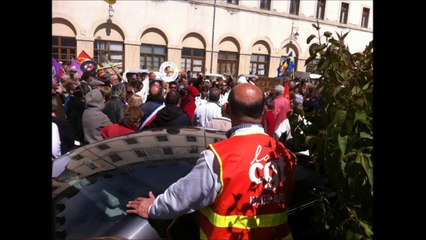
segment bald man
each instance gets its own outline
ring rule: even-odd
[[[149,198],[140,197],[128,202],[128,213],[136,214],[144,218],[157,219],[172,219],[199,209],[200,233],[200,239],[292,239],[291,232],[287,222],[288,205],[291,196],[293,181],[293,170],[295,162],[294,154],[285,148],[282,143],[267,135],[259,123],[263,114],[264,104],[263,91],[257,86],[250,84],[240,84],[231,90],[225,110],[230,116],[233,127],[225,133],[228,139],[210,145],[206,150],[202,151],[196,165],[187,176],[180,179],[161,194],[156,197],[149,191]]]
[[[142,104],[141,104],[140,108],[144,113],[144,117],[142,120],[142,124],[141,124],[139,129],[141,130],[146,127],[155,119],[157,112],[161,110],[164,106],[163,99],[164,101],[164,91],[162,86],[153,84],[150,87],[146,102]]]

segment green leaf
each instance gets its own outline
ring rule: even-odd
[[[360,162],[366,173],[371,189],[371,192],[373,189],[373,168],[371,160],[371,158],[367,156],[367,154],[360,153],[357,157],[357,160],[360,161]]]
[[[341,83],[345,82],[346,78],[346,74],[345,72],[341,72],[337,71],[335,72],[336,74],[336,80],[340,83]]]
[[[341,110],[341,109],[337,111],[335,115],[334,122],[337,123],[338,126],[342,126],[342,125],[346,118],[346,113],[348,113],[344,110]]]
[[[354,95],[359,94],[361,90],[358,86],[354,86],[351,91],[352,95]]]
[[[350,65],[351,63],[351,54],[348,52],[344,52],[343,55],[343,60],[346,65]]]
[[[373,47],[373,41],[370,41],[368,46],[366,47],[365,52],[367,52],[367,53],[372,51]]]
[[[317,26],[318,25],[313,24],[311,25],[317,30],[321,29]]]
[[[362,122],[366,121],[367,119],[367,113],[366,115],[365,111],[356,111],[355,113],[354,122],[358,120]]]
[[[336,47],[337,46],[333,44],[329,44],[329,46],[327,48],[326,54],[329,55],[327,54],[331,54]]]
[[[316,51],[317,53],[316,49],[318,49],[320,45],[316,43],[314,43],[309,47],[309,51],[310,55],[316,55]]]
[[[337,97],[336,96],[342,89],[342,87],[341,86],[337,86],[336,88],[335,86],[335,89],[333,93],[333,97]]]
[[[361,110],[355,112],[354,122],[355,124],[357,120],[358,121],[364,124],[368,129],[369,130],[371,130],[372,125],[371,121],[371,117],[368,117],[367,113],[365,111]]]
[[[311,40],[315,38],[316,36],[313,34],[311,34],[307,39],[307,44],[309,44]]]
[[[348,32],[344,34],[341,38],[341,39],[345,39],[345,38],[348,34],[350,31],[348,31]]]
[[[334,44],[335,45],[339,47],[341,46],[341,43],[337,40],[333,38],[329,39],[329,42]]]
[[[318,64],[318,70],[323,70],[329,67],[331,60],[327,58],[328,59],[321,59],[319,63]]]
[[[372,237],[373,235],[373,233],[371,225],[367,223],[364,221],[360,220],[359,222],[360,226],[364,229],[365,233],[368,237]]]
[[[325,31],[323,35],[327,37],[327,38],[332,36],[332,33],[328,31],[326,31],[326,33]]]
[[[338,137],[338,145],[341,153],[340,156],[340,160],[344,160],[343,159],[345,155],[346,148],[348,136],[347,135],[343,137],[339,134]]]
[[[322,44],[315,50],[318,52],[319,52],[324,49],[328,47],[327,46],[326,44]]]
[[[371,84],[372,84],[372,82],[368,82],[362,87],[362,91],[363,89],[364,91],[369,89]]]
[[[373,139],[373,136],[370,134],[366,132],[360,132],[360,138]]]
[[[305,66],[311,62],[312,60],[316,59],[316,55],[313,55],[309,57],[305,62]]]

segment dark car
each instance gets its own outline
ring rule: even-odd
[[[210,144],[226,138],[224,133],[201,128],[181,128],[179,129],[155,129],[116,137],[78,148],[62,156],[54,161],[52,174],[53,222],[53,239],[86,239],[91,237],[108,236],[119,236],[129,239],[197,239],[199,235],[197,216],[198,210],[174,220],[146,220],[135,215],[126,213],[126,205],[128,201],[141,196],[147,197],[150,190],[157,196],[164,192],[167,187],[185,175],[193,168],[200,152]],[[317,175],[313,169],[302,164],[297,164],[295,170],[295,190],[292,203],[289,212],[289,223],[292,228],[294,239],[303,239],[310,230],[307,222],[312,214],[312,207],[316,201],[316,197],[312,192],[314,187],[326,185],[326,179]]]

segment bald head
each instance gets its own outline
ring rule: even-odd
[[[161,102],[163,99],[163,88],[161,86],[153,85],[150,88],[148,98],[147,96],[147,100],[158,102]]]
[[[254,85],[250,84],[239,84],[231,90],[228,98],[230,115],[233,120],[233,125],[241,123],[259,123],[260,120],[263,114],[264,104],[264,95],[262,90],[258,87]],[[238,118],[238,122],[234,123],[234,119],[236,122]]]

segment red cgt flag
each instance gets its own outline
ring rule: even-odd
[[[286,85],[285,83],[285,87],[284,94],[283,94],[285,98],[286,98],[290,101],[289,85],[290,80],[287,80]]]
[[[80,54],[78,56],[76,60],[77,62],[81,64],[83,62],[87,60],[92,60],[92,59],[83,49]]]

